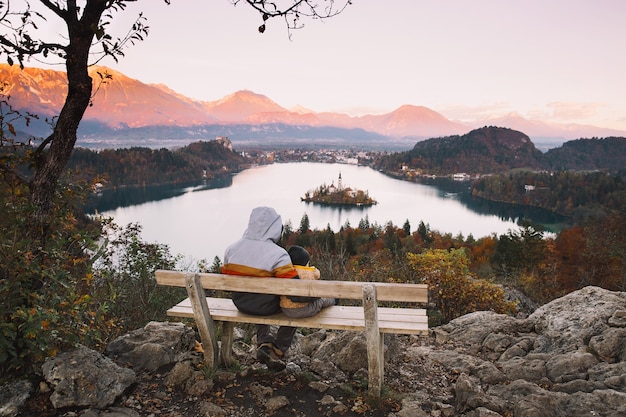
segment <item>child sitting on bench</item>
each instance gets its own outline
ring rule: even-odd
[[[336,304],[336,300],[332,298],[317,298],[312,301],[306,302],[299,302],[297,297],[281,296],[280,305],[282,312],[287,316],[294,318],[303,318],[313,316],[325,308]],[[291,259],[293,265],[297,271],[300,279],[307,280],[316,280],[320,279],[320,272],[315,266],[309,266],[310,256],[306,249],[300,246],[295,245],[290,247],[287,251]]]

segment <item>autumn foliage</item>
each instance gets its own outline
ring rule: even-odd
[[[430,249],[418,254],[409,253],[407,257],[410,264],[429,287],[430,302],[434,304],[445,322],[470,312],[482,310],[492,310],[498,313],[510,314],[516,311],[515,302],[507,301],[502,287],[474,277],[469,270],[469,260],[463,249],[444,250],[440,249]]]
[[[613,212],[605,217],[581,226],[577,226],[561,231],[556,238],[546,240],[545,245],[544,259],[540,262],[536,271],[523,274],[521,283],[527,293],[540,302],[546,302],[586,286],[596,286],[615,291],[622,291],[626,290],[626,222],[626,214],[617,212]]]

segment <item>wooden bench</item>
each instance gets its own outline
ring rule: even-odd
[[[384,378],[384,350],[382,333],[423,335],[428,333],[428,323],[425,309],[418,308],[378,307],[378,301],[386,301],[408,303],[427,303],[427,285],[316,280],[298,280],[236,276],[210,273],[191,273],[163,270],[158,270],[155,274],[158,285],[186,287],[189,297],[167,311],[168,316],[194,318],[203,346],[205,363],[212,368],[217,364],[220,357],[224,365],[232,362],[233,327],[235,323],[245,323],[355,331],[364,331],[366,336],[368,363],[368,388],[371,395],[380,396]],[[205,289],[228,291],[307,296],[357,300],[362,300],[362,306],[330,306],[313,317],[293,319],[280,313],[269,316],[248,315],[238,311],[230,299],[205,297]],[[219,352],[214,321],[222,322],[221,352]]]

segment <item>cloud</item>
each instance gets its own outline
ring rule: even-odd
[[[444,115],[448,119],[471,125],[505,117],[517,117],[532,121],[540,121],[555,124],[582,124],[622,130],[626,130],[626,117],[616,112],[611,113],[609,107],[606,103],[594,102],[582,103],[578,102],[556,101],[524,109],[513,106],[503,101],[472,106],[464,105],[449,105],[432,109]]]
[[[477,120],[485,120],[498,117],[513,112],[513,108],[507,103],[503,102],[495,102],[497,103],[486,104],[478,106],[454,105],[442,107],[443,108],[434,109],[449,119],[464,122],[469,122]]]
[[[550,119],[564,121],[589,119],[594,117],[598,114],[598,110],[605,106],[599,103],[584,103],[562,102],[552,102],[547,104],[547,107],[552,111],[547,115]]]
[[[368,106],[349,106],[351,107],[336,108],[327,111],[346,114],[350,116],[355,117],[367,115],[379,115],[389,113],[396,109],[383,109],[382,107]]]

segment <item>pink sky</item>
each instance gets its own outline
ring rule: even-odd
[[[288,109],[299,105],[315,111],[341,111],[353,114],[389,112],[404,104],[425,105],[453,120],[469,121],[516,112],[527,118],[559,123],[574,123],[626,130],[626,0],[412,0],[355,0],[341,15],[325,21],[305,21],[306,27],[293,33],[290,41],[283,20],[270,21],[264,34],[259,34],[260,17],[246,4],[234,6],[227,0],[198,1],[176,0],[169,6],[158,0],[141,0],[124,12],[130,22],[139,9],[144,12],[151,30],[147,40],[129,49],[117,65],[111,60],[100,63],[146,83],[161,83],[186,96],[201,100],[216,100],[241,89],[248,89],[267,96]],[[115,23],[121,28],[126,22]]]

